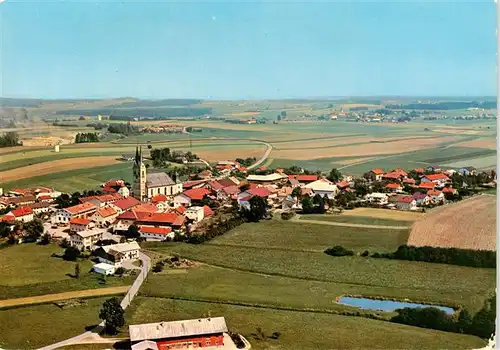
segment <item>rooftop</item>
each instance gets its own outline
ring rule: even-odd
[[[286,177],[286,176],[283,175],[278,173],[272,173],[274,174],[264,175],[248,175],[247,180],[250,181],[274,181],[282,179]]]
[[[197,335],[203,335],[224,333],[228,331],[224,317],[217,317],[211,318],[186,320],[135,325],[129,325],[130,342],[146,340],[151,340],[167,338],[172,338],[185,337]]]
[[[162,172],[158,173],[148,173],[147,176],[147,187],[158,187],[175,185],[175,183],[166,173]]]
[[[63,209],[66,211],[70,213],[71,214],[77,214],[88,211],[93,209],[97,209],[95,205],[93,203],[89,202],[85,202],[85,203],[80,204],[70,207]]]

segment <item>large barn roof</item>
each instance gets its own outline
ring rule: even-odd
[[[166,186],[175,185],[175,183],[166,173],[162,172],[158,173],[151,173],[147,174],[147,186],[150,187],[159,187]]]

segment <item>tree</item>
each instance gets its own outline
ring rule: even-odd
[[[42,235],[42,238],[40,242],[41,245],[45,245],[49,244],[51,240],[51,236],[47,233],[46,233]]]
[[[313,208],[313,204],[311,198],[308,196],[304,196],[301,201],[302,209],[302,210],[304,213],[308,213],[312,212]]]
[[[286,117],[287,114],[286,111],[283,111],[280,113],[281,117]]]
[[[4,222],[0,222],[0,237],[4,237],[2,238],[8,237],[11,232],[9,225]]]
[[[19,141],[19,135],[15,132],[6,132],[6,133],[0,136],[0,147],[11,147],[21,145],[23,144]]]
[[[279,116],[278,114],[277,119],[278,122],[282,120],[282,116],[280,114]]]
[[[246,209],[244,210],[244,214],[249,221],[257,222],[264,218],[267,212],[267,203],[265,198],[258,196],[253,196],[249,201],[250,209]]]
[[[27,222],[23,224],[23,230],[24,230],[27,237],[31,240],[35,240],[39,238],[40,238],[44,231],[43,222],[39,218],[35,218],[34,220]]]
[[[124,326],[125,322],[124,315],[124,311],[120,304],[119,298],[114,297],[104,302],[102,309],[100,310],[99,317],[100,319],[105,321],[105,331],[109,334],[116,334],[118,329]]]
[[[63,255],[63,259],[67,261],[76,261],[80,255],[81,253],[78,248],[74,247],[70,247],[66,248]]]
[[[292,197],[300,199],[302,194],[301,188],[299,187],[295,187],[292,191],[291,196],[292,194]]]
[[[341,180],[342,178],[342,174],[335,168],[333,168],[330,172],[327,178],[331,181],[333,182],[337,182]]]
[[[80,278],[80,266],[78,263],[75,265],[75,269],[74,274],[75,278],[78,278],[76,279]]]
[[[127,238],[136,239],[140,237],[139,227],[137,225],[133,224],[134,225],[130,225],[126,232],[126,236]]]

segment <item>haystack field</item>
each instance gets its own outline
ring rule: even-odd
[[[64,171],[108,165],[118,163],[120,162],[116,156],[100,156],[98,157],[85,157],[64,159],[36,164],[18,168],[2,172],[0,172],[0,178],[2,182],[6,182],[18,180],[60,172]]]
[[[448,248],[454,247],[455,248],[481,250],[491,250],[496,251],[496,197],[488,195],[480,195],[455,204],[444,206],[433,212],[426,214],[426,216],[414,224],[408,240],[408,245],[415,246],[428,246]]]

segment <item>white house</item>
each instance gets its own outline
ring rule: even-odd
[[[410,195],[396,195],[389,197],[389,202],[394,204],[398,210],[413,210],[417,209],[417,204],[415,199]]]
[[[6,221],[13,221],[28,222],[33,220],[34,218],[34,212],[31,208],[27,207],[20,207],[11,211],[3,216],[3,220]]]
[[[115,266],[110,264],[102,263],[98,263],[93,266],[93,270],[97,273],[105,275],[111,275],[115,273]]]
[[[427,192],[427,194],[431,199],[432,202],[436,204],[441,203],[443,203],[445,199],[445,197],[442,191],[436,190],[431,190]]]
[[[443,187],[450,182],[450,180],[445,174],[441,173],[436,173],[438,174],[434,174],[426,175],[420,179],[422,183],[434,183],[437,187],[441,188]]]
[[[48,213],[51,207],[51,205],[47,202],[39,202],[35,203],[28,206],[33,210],[35,214]]]
[[[328,198],[333,199],[339,191],[337,186],[329,181],[325,179],[321,179],[316,181],[314,181],[302,187],[305,188],[310,189],[313,191],[314,195],[319,194],[319,195],[324,197],[325,196]]]
[[[388,195],[384,193],[373,192],[375,193],[366,194],[365,198],[368,202],[383,205],[388,204]]]
[[[167,239],[173,239],[175,236],[175,234],[170,227],[164,227],[144,226],[140,226],[139,233],[140,231],[140,237],[146,240],[147,241],[163,241]]]
[[[59,223],[68,224],[72,218],[84,218],[89,217],[97,211],[98,207],[94,204],[90,202],[87,202],[70,207],[58,210],[52,218],[52,223]]]
[[[173,202],[174,207],[182,206],[187,207],[189,207],[191,204],[191,198],[184,194],[181,194],[174,197]]]
[[[84,231],[70,233],[69,237],[70,245],[75,247],[81,250],[86,250],[84,249],[90,250],[98,241],[102,239],[103,235],[103,231],[93,230],[88,230]]]
[[[192,206],[187,209],[185,213],[185,216],[191,220],[192,220],[195,222],[200,222],[204,217],[204,208],[199,206]]]
[[[128,243],[123,243],[104,246],[98,248],[95,252],[100,262],[112,265],[119,268],[124,260],[130,260],[134,261],[139,259],[139,255],[140,247],[137,242],[132,242]]]
[[[89,219],[85,218],[72,218],[70,221],[70,231],[73,232],[79,232],[87,230],[91,227],[91,223]]]
[[[91,219],[91,220],[95,222],[98,227],[105,227],[110,224],[114,222],[118,214],[117,210],[112,206],[106,206],[108,207],[103,207],[97,210],[93,215]]]

